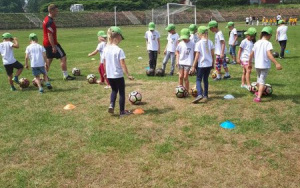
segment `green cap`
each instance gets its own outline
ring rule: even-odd
[[[38,38],[36,34],[35,33],[31,33],[29,36],[29,40],[37,40]]]
[[[175,30],[175,25],[174,24],[170,24],[164,29],[169,32],[169,31],[174,30]]]
[[[198,27],[198,33],[201,34],[202,34],[208,31],[209,28],[205,26],[202,26]]]
[[[97,34],[98,38],[99,36],[105,38],[107,37],[106,33],[104,31],[100,30],[100,32],[99,30]]]
[[[185,28],[183,28],[180,33],[180,39],[179,40],[185,39],[189,39],[190,37],[190,33],[189,29]]]
[[[214,27],[218,27],[218,25],[217,21],[213,20],[208,23],[208,27],[209,29]]]
[[[9,39],[14,37],[9,33],[4,33],[2,36],[3,39]]]
[[[273,32],[271,27],[269,26],[265,27],[264,27],[261,32],[265,32],[269,34],[270,35],[272,35],[272,31]]]
[[[228,22],[226,28],[228,28],[232,26],[234,26],[234,22]]]
[[[113,31],[112,32],[120,34],[122,38],[123,41],[124,39],[124,38],[122,34],[122,32],[120,28],[116,26],[113,26],[109,28]]]
[[[278,22],[279,26],[281,24],[285,24],[285,21],[283,20],[279,20]]]
[[[150,22],[148,26],[149,28],[149,30],[155,30],[155,26],[154,22]]]
[[[197,26],[195,24],[191,24],[189,27],[189,31],[191,32],[195,32],[193,31],[197,30]]]
[[[255,36],[255,35],[257,32],[255,28],[253,27],[249,27],[251,28],[247,28],[249,29],[245,32],[243,33],[246,35]]]

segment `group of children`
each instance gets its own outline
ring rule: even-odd
[[[25,68],[29,69],[28,68],[28,61],[30,60],[31,63],[32,73],[35,78],[35,81],[39,89],[39,92],[42,93],[44,92],[40,79],[40,75],[42,74],[45,80],[48,89],[53,89],[48,79],[47,72],[45,68],[46,60],[46,56],[44,47],[38,44],[38,38],[35,33],[31,33],[29,36],[30,45],[26,47],[25,56]],[[3,41],[0,45],[0,52],[5,69],[8,77],[8,81],[10,85],[12,91],[16,90],[14,83],[20,84],[19,77],[23,70],[24,66],[20,62],[15,59],[14,55],[13,48],[19,48],[18,38],[12,36],[12,34],[8,33],[4,33],[2,36]],[[14,77],[13,75],[13,69],[17,69]]]

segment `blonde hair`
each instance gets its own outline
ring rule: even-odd
[[[209,53],[208,39],[208,31],[205,31],[207,32],[200,34],[199,32],[199,38],[202,39],[202,38],[206,39],[205,46],[206,53]]]
[[[57,7],[58,9],[58,6],[53,4],[50,4],[48,7],[48,12],[50,12],[56,9]]]
[[[111,45],[112,44],[117,44],[121,41],[120,40],[121,35],[119,33],[113,32],[111,28],[109,28],[107,32],[107,43]]]

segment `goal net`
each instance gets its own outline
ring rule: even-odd
[[[167,31],[166,33],[165,28],[168,24],[196,24],[197,20],[196,19],[196,6],[194,5],[188,5],[172,3],[169,3],[165,5],[148,11],[146,11],[146,25],[150,22],[154,22],[156,25],[156,30],[158,30],[159,31],[161,35],[167,35]]]

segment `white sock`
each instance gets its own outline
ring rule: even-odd
[[[221,74],[217,74],[217,78],[221,78]]]
[[[63,76],[66,77],[68,76],[68,72],[66,71],[61,71],[63,72]]]
[[[225,72],[225,76],[229,76],[229,72]]]

